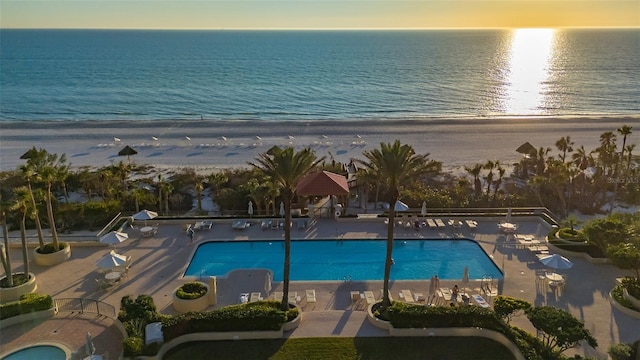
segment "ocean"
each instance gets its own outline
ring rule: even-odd
[[[0,34],[0,121],[63,120],[282,120],[293,121],[391,119],[409,119],[542,116],[637,115],[640,109],[640,29],[565,29],[374,31],[224,31],[58,30],[25,30],[1,29]]]

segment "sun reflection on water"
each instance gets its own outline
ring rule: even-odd
[[[508,114],[529,115],[542,113],[548,104],[548,83],[551,71],[551,65],[554,52],[556,31],[552,29],[518,29],[513,31],[511,38],[506,81],[504,85],[504,111]]]

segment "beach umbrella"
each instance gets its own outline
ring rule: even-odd
[[[435,294],[437,289],[436,288],[436,281],[435,276],[432,276],[430,279],[429,291],[429,295],[433,295]]]
[[[558,270],[570,269],[574,264],[568,259],[558,254],[553,254],[541,258],[540,261],[542,264],[550,268]]]
[[[134,155],[138,153],[138,152],[129,146],[127,144],[127,146],[118,152],[118,156],[127,156],[128,162],[131,163],[130,158],[131,155]]]
[[[280,204],[280,208],[279,212],[280,216],[284,216],[285,214],[284,204],[282,201]]]
[[[405,211],[409,210],[409,206],[401,201],[399,200],[397,201],[396,202],[394,208],[395,211]]]
[[[146,221],[149,220],[156,218],[159,215],[155,212],[151,211],[145,209],[131,216],[135,220],[144,220],[146,226]]]
[[[122,242],[128,239],[128,234],[120,232],[114,231],[112,231],[100,237],[100,242],[102,243],[114,245]]]
[[[528,142],[526,142],[520,146],[516,149],[516,152],[520,153],[526,156],[528,156],[533,153],[536,152],[536,148]]]
[[[466,284],[470,283],[469,282],[469,271],[468,266],[465,266],[464,270],[463,271],[463,275],[461,281],[462,284],[465,285],[464,290],[466,290]],[[463,291],[463,293],[466,293],[466,291]]]
[[[269,272],[267,272],[267,274],[265,282],[265,290],[268,294],[272,289],[272,286],[271,273]]]
[[[85,347],[87,355],[91,357],[95,354],[95,347],[93,342],[92,335],[88,332],[87,331],[86,339],[86,343]]]
[[[426,201],[423,201],[421,210],[421,214],[422,216],[426,216],[427,213],[427,209],[426,205],[427,207]]]
[[[250,200],[248,203],[248,213],[250,217],[252,216],[254,211],[253,206],[252,200],[251,202]]]
[[[127,256],[116,253],[113,249],[109,253],[102,256],[96,263],[96,267],[104,269],[111,269],[118,266],[125,266],[127,262]]]

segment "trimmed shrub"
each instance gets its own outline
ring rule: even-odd
[[[626,277],[622,279],[622,286],[626,289],[629,294],[637,299],[640,299],[640,280],[637,279],[633,277]]]
[[[207,291],[207,287],[203,284],[199,282],[195,281],[193,282],[189,282],[184,284],[176,290],[176,296],[181,299],[190,300],[199,298],[205,295]]]
[[[51,309],[53,306],[53,299],[48,295],[32,293],[33,294],[25,294],[21,296],[20,300],[2,305],[0,305],[0,320],[23,314]]]
[[[127,337],[123,342],[123,350],[124,356],[133,357],[141,355],[144,347],[144,339],[137,337]]]
[[[165,343],[179,336],[191,333],[206,332],[254,331],[258,331],[279,330],[287,320],[287,314],[279,309],[280,302],[270,301],[263,301],[229,306],[208,312],[190,313],[183,314],[176,317],[166,319],[162,321],[162,326]]]
[[[15,287],[27,283],[29,279],[29,276],[28,276],[23,273],[15,273],[17,274],[12,274],[13,283],[13,287]],[[3,288],[9,288],[8,277],[5,277],[0,280],[0,287]]]
[[[575,252],[583,252],[587,254],[593,258],[606,258],[606,256],[602,250],[597,246],[593,244],[587,243],[578,242],[570,244],[562,242],[556,239],[549,239],[549,243],[553,244],[555,246],[564,250]]]
[[[634,352],[632,347],[626,344],[613,344],[609,346],[609,347],[607,352],[612,360],[633,360],[632,356]]]
[[[54,248],[53,243],[47,243],[42,247],[37,250],[39,254],[51,254],[57,252]],[[59,250],[57,251],[60,251],[68,246],[68,244],[64,242],[59,242]]]
[[[569,228],[561,228],[558,232],[558,237],[565,240],[579,242],[585,242],[586,240],[584,236],[581,231],[577,230],[573,230]]]
[[[122,323],[135,319],[144,319],[145,325],[148,323],[158,321],[161,316],[157,312],[156,307],[151,296],[145,295],[140,295],[134,300],[129,296],[124,296],[121,300],[120,310],[118,314],[118,318]]]

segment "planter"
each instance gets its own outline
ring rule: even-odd
[[[300,308],[295,304],[289,303],[289,306],[297,308],[298,312],[298,316],[292,320],[283,324],[282,330],[285,331],[290,331],[298,327],[301,321],[302,317],[302,312]]]
[[[38,246],[34,251],[34,260],[37,265],[45,266],[49,266],[59,264],[64,262],[71,257],[71,249],[69,244],[65,243],[66,246],[59,251],[54,253],[46,254],[42,254],[38,252],[39,248]]]
[[[211,291],[209,285],[202,283],[207,289],[207,293],[199,298],[193,299],[182,299],[177,297],[177,291],[180,287],[176,288],[173,292],[173,306],[175,310],[181,313],[194,312],[202,311],[210,306],[210,298],[207,294]]]
[[[375,316],[372,311],[373,306],[379,303],[380,303],[380,301],[370,304],[367,308],[367,313],[368,311],[367,317],[370,323],[374,326],[381,329],[386,330],[390,330],[391,328],[391,323],[388,321],[380,319]]]
[[[37,288],[36,277],[33,273],[29,273],[29,280],[25,283],[21,285],[9,288],[0,288],[0,303],[7,303],[9,302],[18,301],[23,294],[27,294],[35,292]],[[3,277],[6,278],[6,276]]]
[[[628,293],[627,289],[623,288],[623,295],[636,309],[640,309],[640,299],[639,299]]]

